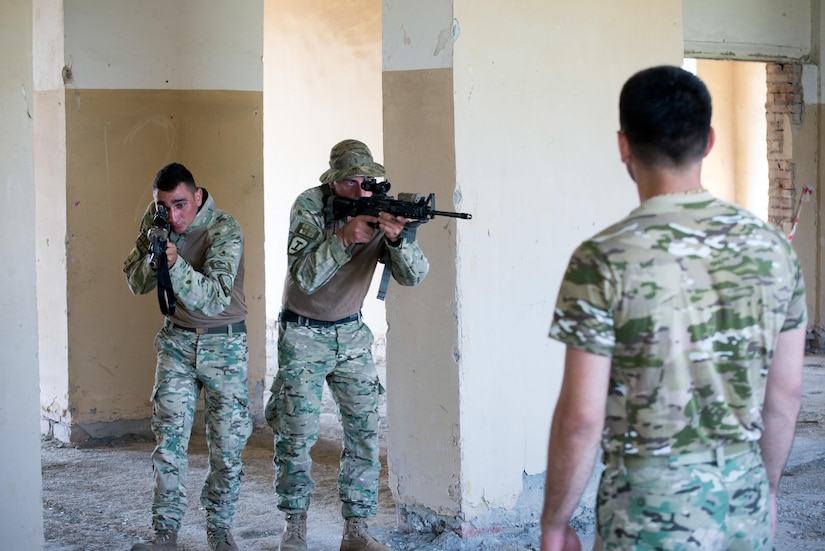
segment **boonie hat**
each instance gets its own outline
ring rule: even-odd
[[[329,168],[320,177],[320,182],[326,184],[358,176],[373,177],[382,177],[386,175],[384,166],[374,161],[370,150],[363,142],[352,139],[347,139],[333,146],[330,152]]]

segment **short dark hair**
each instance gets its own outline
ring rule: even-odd
[[[681,68],[673,66],[657,66],[635,73],[623,86],[619,99],[620,128],[627,138],[634,154],[643,164],[653,167],[681,167],[702,158],[705,152],[710,129],[712,110],[711,96],[705,84],[695,75]]]
[[[184,183],[194,193],[197,189],[193,175],[186,167],[178,163],[170,163],[159,170],[155,178],[153,185],[153,189],[166,192],[172,192],[179,184]]]

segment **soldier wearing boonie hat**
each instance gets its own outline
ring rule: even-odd
[[[331,148],[328,168],[320,177],[321,185],[302,192],[292,206],[287,250],[288,266],[279,321],[278,369],[266,408],[266,419],[274,433],[276,506],[287,515],[279,551],[306,551],[306,521],[313,485],[310,450],[318,438],[323,384],[327,383],[338,405],[344,433],[338,488],[345,523],[340,551],[386,551],[390,549],[370,535],[365,520],[377,513],[378,480],[380,469],[378,434],[379,426],[378,397],[384,390],[379,380],[371,351],[374,336],[361,317],[361,309],[378,261],[389,263],[393,278],[403,286],[416,286],[428,272],[429,265],[412,232],[403,232],[408,220],[382,212],[377,216],[360,215],[347,220],[335,220],[325,212],[325,200],[333,195],[356,200],[371,194],[360,186],[366,177],[377,178],[385,176],[385,168],[374,160],[370,149],[361,141],[347,138]]]
[[[361,176],[377,178],[386,176],[384,166],[374,161],[370,149],[362,142],[352,139],[347,139],[333,146],[330,153],[329,169],[320,176],[321,183],[328,184],[337,181],[345,180],[354,176]]]

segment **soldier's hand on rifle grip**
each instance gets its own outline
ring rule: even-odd
[[[374,225],[378,225],[378,218],[373,216],[365,215],[360,215],[350,219],[337,233],[337,235],[343,247],[345,248],[352,244],[369,242],[376,231]]]
[[[380,229],[383,230],[387,239],[393,242],[397,242],[408,221],[409,220],[401,216],[394,216],[385,212],[380,212],[378,218],[378,224]]]
[[[166,252],[167,262],[168,268],[172,268],[178,258],[178,254],[176,245],[170,241],[167,240],[165,254]]]

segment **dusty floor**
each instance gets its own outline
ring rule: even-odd
[[[128,550],[133,543],[150,535],[151,441],[133,439],[87,446],[69,446],[45,439],[42,444],[45,551],[97,551]],[[803,406],[793,451],[780,490],[777,550],[825,550],[825,381],[825,357],[811,357],[806,361]],[[246,473],[233,531],[242,550],[276,550],[283,517],[276,509],[272,488],[271,441],[267,429],[255,433],[244,454]],[[461,541],[455,534],[406,534],[397,530],[393,499],[387,486],[386,467],[384,463],[378,515],[370,524],[374,534],[394,550],[483,551],[537,550],[539,532],[536,524]],[[340,432],[334,415],[325,414],[324,433],[313,451],[314,463],[313,472],[317,486],[309,513],[308,545],[311,550],[338,550],[342,525],[335,486],[340,445]],[[207,549],[203,511],[197,501],[206,470],[204,439],[193,437],[190,453],[189,507],[179,539],[182,549],[190,551]],[[592,545],[591,529],[586,526],[590,519],[584,518],[581,527],[585,550]]]

